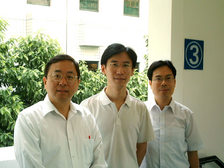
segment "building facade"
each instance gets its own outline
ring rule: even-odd
[[[89,65],[89,69],[94,69],[99,68],[100,63],[99,63],[102,53],[107,46],[112,43],[121,43],[134,49],[138,56],[138,70],[141,71],[145,68],[143,56],[147,53],[147,49],[144,36],[148,34],[148,9],[149,1],[132,0],[8,0],[6,1],[0,0],[0,17],[7,20],[9,24],[7,33],[6,31],[7,39],[15,35],[20,36],[31,34],[41,29],[52,38],[58,40],[64,52],[72,56],[77,60],[83,60],[87,61]]]

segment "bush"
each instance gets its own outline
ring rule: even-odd
[[[13,91],[13,89],[10,85],[10,87],[3,89],[0,90],[0,124],[0,147],[8,146],[12,146],[13,144],[13,134],[15,123],[16,120],[19,113],[23,108],[23,103],[19,97],[18,95],[12,95]]]
[[[4,42],[3,43],[4,33],[0,33],[0,52],[0,116],[0,147],[5,146],[9,146],[13,145],[13,135],[15,122],[20,111],[29,106],[43,99],[46,94],[43,84],[42,79],[44,75],[44,70],[45,64],[49,59],[58,54],[61,53],[61,48],[58,42],[52,39],[40,31],[34,34],[24,37],[12,38]],[[0,32],[4,32],[6,30],[4,26],[0,27]],[[5,23],[7,26],[7,22],[0,19],[0,23]]]
[[[82,61],[78,64],[80,64],[80,77],[81,81],[79,87],[79,88],[75,95],[74,95],[72,100],[76,103],[80,104],[81,102],[82,101],[87,98],[98,93],[105,87],[107,83],[106,78],[100,70],[95,71],[97,72],[89,71],[87,65],[86,66],[85,62]]]

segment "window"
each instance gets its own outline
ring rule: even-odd
[[[124,15],[139,17],[139,0],[124,0]]]
[[[50,6],[50,0],[27,0],[27,4],[39,5],[46,6]]]
[[[90,71],[94,71],[94,72],[98,70],[98,61],[85,61],[88,66],[88,70]]]
[[[85,10],[89,11],[98,12],[98,0],[80,0],[80,10]]]

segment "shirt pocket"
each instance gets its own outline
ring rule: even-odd
[[[83,157],[85,161],[86,164],[90,166],[92,164],[93,160],[93,156],[94,144],[94,140],[92,139],[83,139]]]

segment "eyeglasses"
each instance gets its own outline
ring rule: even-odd
[[[132,67],[132,65],[127,63],[121,65],[121,64],[114,63],[110,63],[109,65],[114,68],[117,68],[121,66],[126,69],[129,69],[127,68]]]
[[[77,78],[79,78],[75,75],[71,73],[67,73],[66,75],[61,74],[63,73],[57,72],[53,72],[48,75],[52,77],[50,78],[54,81],[57,81],[58,82],[62,80],[63,76],[65,76],[66,81],[71,83],[76,81]]]
[[[172,77],[160,78],[162,77],[158,77],[152,80],[155,81],[157,83],[162,83],[164,79],[166,81],[164,82],[170,83],[175,79]]]

